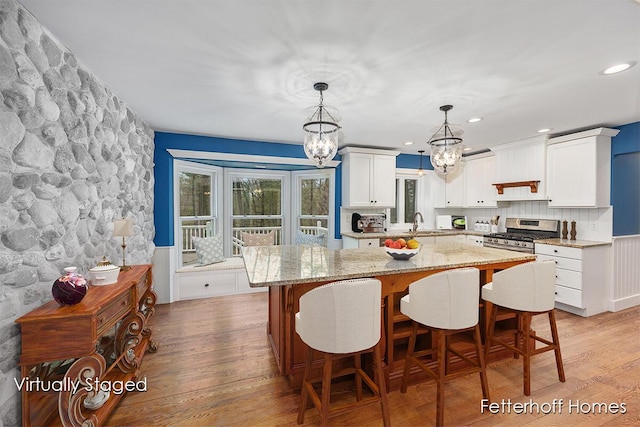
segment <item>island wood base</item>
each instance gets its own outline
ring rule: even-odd
[[[273,286],[269,287],[269,319],[267,329],[269,339],[281,374],[288,376],[291,384],[296,387],[300,386],[304,372],[307,348],[295,331],[295,315],[299,310],[299,299],[306,292],[329,281],[291,285]],[[399,312],[399,299],[407,293],[409,284],[421,278],[447,269],[434,270],[374,276],[382,282],[382,298],[381,305],[383,324],[382,338],[384,342],[385,353],[383,359],[388,390],[399,389],[404,367],[404,359],[411,325],[410,320]],[[512,261],[474,266],[480,270],[480,286],[492,281],[493,273],[528,261]],[[489,303],[479,300],[481,330],[484,338],[490,310]],[[514,355],[498,346],[490,350],[488,361],[503,359]],[[498,317],[497,330],[513,328],[515,319],[510,315]],[[422,330],[419,334],[419,346],[434,346],[429,334]],[[464,343],[460,343],[460,351],[471,358],[475,358],[475,351],[472,345],[468,345],[468,353]],[[411,377],[411,381],[419,381],[428,377],[415,366]],[[317,358],[314,362],[314,374],[321,375],[322,360]],[[454,370],[463,364],[453,356],[449,363],[450,369]],[[503,339],[513,343],[515,336],[510,334]]]

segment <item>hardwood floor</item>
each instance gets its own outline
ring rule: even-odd
[[[295,426],[300,392],[289,386],[286,378],[280,377],[266,336],[267,294],[261,293],[180,302],[157,306],[151,324],[159,346],[158,353],[145,356],[141,375],[147,379],[147,392],[129,392],[106,423],[111,426]],[[553,352],[532,357],[532,395],[526,398],[522,392],[522,361],[513,359],[490,363],[487,372],[492,401],[498,403],[512,401],[539,405],[540,411],[513,412],[481,413],[481,392],[478,375],[474,374],[450,380],[445,387],[445,425],[496,426],[635,426],[640,425],[640,306],[623,311],[584,318],[557,310],[558,327],[566,377],[566,383],[558,383]],[[429,381],[408,388],[406,395],[394,390],[388,394],[392,426],[435,426],[435,382]],[[331,426],[382,426],[380,407],[374,404],[330,418]],[[532,325],[540,335],[549,337],[547,318],[539,316]],[[597,405],[624,405],[627,413],[603,413]],[[316,409],[308,409],[304,425],[320,425]],[[555,400],[563,399],[562,407],[555,406],[555,413],[546,414]],[[584,410],[570,413],[570,401],[574,406],[578,401]]]

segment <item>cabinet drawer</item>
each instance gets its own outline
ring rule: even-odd
[[[136,285],[136,289],[137,297],[138,299],[143,298],[142,297],[146,291],[149,285],[148,282],[148,276],[149,275],[145,274],[140,279]]]
[[[543,244],[535,244],[535,248],[536,254],[542,254],[580,260],[582,259],[582,249],[562,246],[549,245]]]
[[[556,293],[555,298],[556,302],[563,303],[575,307],[584,308],[582,302],[582,291],[562,286],[555,285]]]
[[[568,270],[557,268],[556,271],[556,284],[558,285],[567,287],[579,290],[582,290],[582,273],[577,271]]]
[[[538,260],[550,260],[555,261],[556,265],[558,269],[563,269],[581,272],[582,270],[582,261],[570,258],[565,258],[556,256],[552,256],[540,254],[538,254],[537,257]]]
[[[228,295],[236,293],[236,273],[233,271],[216,271],[215,273],[203,274],[185,275],[181,274],[179,280],[179,291],[180,299],[186,299],[201,298],[220,295]]]
[[[359,248],[375,247],[379,247],[380,245],[380,239],[374,238],[376,239],[360,239],[358,240],[358,244]]]
[[[132,306],[131,302],[132,300],[131,292],[130,290],[116,299],[108,305],[99,311],[96,317],[96,328],[98,336],[102,335],[105,331],[111,327],[122,317],[129,311],[130,311]]]

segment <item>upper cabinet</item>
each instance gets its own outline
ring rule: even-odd
[[[492,156],[473,159],[467,159],[464,174],[464,207],[497,207],[495,182],[495,157]]]
[[[465,162],[463,162],[452,172],[443,176],[433,172],[431,185],[432,193],[432,200],[435,208],[463,207],[464,203],[464,190]]]
[[[396,156],[400,153],[396,151],[362,148],[358,147],[345,147],[338,152],[342,157],[342,207],[379,207],[386,208],[395,206],[396,192],[395,178],[396,170]]]
[[[611,137],[616,136],[619,130],[604,128],[595,129],[550,139],[547,148],[547,180],[549,203],[549,207],[605,207],[610,205],[611,147]]]
[[[495,191],[497,201],[526,200],[546,200],[546,145],[547,137],[545,135],[490,147],[495,154],[495,181],[491,184],[501,184]]]

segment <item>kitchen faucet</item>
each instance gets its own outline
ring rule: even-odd
[[[418,224],[417,218],[419,215],[420,219],[420,222],[424,222],[424,220],[422,214],[419,212],[415,212],[413,220],[413,224],[412,231],[413,233],[417,232]]]

